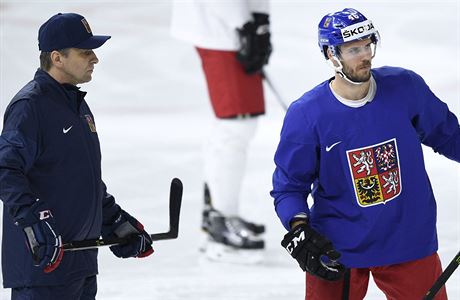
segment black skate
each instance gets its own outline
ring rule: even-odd
[[[251,234],[256,236],[265,233],[265,226],[262,224],[258,224],[245,220],[237,215],[233,217],[227,217],[232,219],[232,223],[236,225],[235,226],[244,228],[245,230],[250,232]],[[205,182],[204,189],[204,206],[202,222],[202,228],[204,231],[208,231],[209,223],[209,216],[210,212],[215,212],[220,213],[213,208],[209,188]]]
[[[254,235],[254,233],[246,227],[246,223],[242,221],[242,219],[238,217],[226,217],[216,210],[209,210],[203,213],[204,217],[202,228],[209,236],[213,241],[219,243],[239,249],[264,249],[264,241]]]
[[[251,264],[262,261],[262,255],[261,251],[265,246],[264,241],[259,237],[265,230],[265,226],[246,221],[240,217],[236,216],[225,216],[217,210],[212,207],[209,189],[205,183],[205,207],[203,212],[202,227],[207,236],[206,242],[202,249],[208,259],[223,262]]]

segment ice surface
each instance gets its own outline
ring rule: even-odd
[[[0,109],[2,116],[7,103],[21,87],[31,79],[38,65],[37,28],[52,15],[58,12],[76,12],[86,16],[95,34],[110,34],[113,38],[96,52],[101,62],[96,66],[92,82],[81,87],[88,92],[87,99],[95,115],[103,151],[103,175],[110,191],[120,204],[141,220],[151,232],[165,231],[168,223],[167,197],[170,178],[179,177],[184,181],[184,194],[179,239],[155,243],[155,253],[151,258],[122,260],[115,258],[107,248],[100,251],[99,299],[192,299],[196,300],[215,299],[304,299],[304,277],[294,262],[278,244],[284,232],[276,216],[268,193],[271,187],[272,159],[277,142],[283,115],[271,92],[267,89],[267,114],[260,119],[257,136],[250,151],[247,179],[243,187],[241,204],[243,215],[267,225],[267,249],[265,262],[258,266],[246,266],[209,263],[201,259],[198,250],[201,241],[199,228],[202,197],[201,145],[212,117],[199,60],[192,46],[170,38],[169,31],[170,1],[0,1]],[[382,46],[377,51],[373,66],[392,65],[412,69],[422,75],[435,93],[450,106],[451,110],[460,116],[460,3],[456,1],[350,1],[345,6],[357,8],[374,21],[382,37]],[[344,8],[343,1],[272,1],[272,25],[274,52],[267,70],[286,102],[290,102],[332,74],[322,58],[316,43],[316,25],[324,14]],[[460,167],[456,164],[425,148],[426,162],[438,203],[439,253],[445,267],[460,248]],[[447,284],[450,299],[460,299],[460,271],[456,272]],[[366,299],[384,299],[383,295],[372,282]],[[0,290],[0,298],[8,299],[9,290]]]

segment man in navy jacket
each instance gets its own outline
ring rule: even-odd
[[[111,36],[94,36],[84,16],[72,13],[54,15],[40,27],[39,34],[40,66],[33,80],[23,87],[11,101],[5,112],[3,131],[0,137],[0,198],[4,203],[3,222],[2,264],[4,287],[12,289],[12,299],[94,299],[96,294],[97,250],[87,250],[63,253],[62,242],[99,238],[101,234],[105,238],[133,236],[129,244],[111,247],[112,252],[119,257],[145,257],[153,252],[151,239],[138,221],[123,210],[116,204],[113,196],[107,193],[105,185],[101,178],[101,159],[100,146],[93,116],[84,98],[86,94],[76,85],[91,81],[94,66],[99,61],[92,49],[102,46]]]

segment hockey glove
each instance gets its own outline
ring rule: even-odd
[[[296,226],[287,233],[281,243],[284,248],[289,252],[294,259],[296,259],[301,269],[313,275],[329,281],[340,280],[345,270],[343,265],[339,263],[340,253],[336,251],[330,241],[318,233],[307,224],[303,223]]]
[[[254,20],[244,24],[242,28],[237,29],[239,35],[240,47],[236,55],[237,60],[241,63],[244,69],[247,74],[252,74],[260,71],[264,65],[268,63],[272,50],[272,46],[270,40],[269,21],[269,17],[267,14],[257,13],[253,13]]]
[[[120,210],[115,216],[114,220],[108,224],[103,224],[102,229],[102,238],[107,239],[118,237],[122,238],[127,237],[129,241],[125,244],[109,247],[115,256],[122,258],[136,257],[139,258],[146,257],[152,254],[154,251],[152,247],[152,240],[149,234],[145,231],[143,226],[140,222],[123,210]]]
[[[37,201],[32,206],[21,209],[19,214],[14,220],[16,225],[22,229],[25,235],[27,245],[31,253],[33,262],[35,266],[43,268],[45,273],[49,273],[56,269],[60,263],[64,254],[61,237],[55,227],[55,222],[50,210],[46,208],[45,203],[41,201]]]

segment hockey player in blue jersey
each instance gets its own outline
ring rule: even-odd
[[[432,92],[420,76],[406,69],[392,67],[370,68],[380,37],[373,23],[356,10],[347,8],[324,16],[319,24],[319,45],[324,57],[335,69],[335,76],[307,92],[290,106],[285,118],[275,158],[276,167],[273,177],[273,195],[276,212],[288,232],[281,243],[306,273],[306,299],[341,299],[344,293],[350,299],[363,299],[366,293],[370,272],[378,286],[389,299],[421,299],[441,273],[436,230],[436,202],[424,165],[422,144],[455,161],[460,162],[460,130],[457,118]],[[435,299],[447,299],[446,292],[443,288]],[[314,205],[308,207],[306,199],[311,193]]]
[[[4,287],[12,289],[11,296],[14,300],[37,299],[94,299],[97,291],[97,249],[63,253],[62,243],[102,237],[109,238],[131,236],[130,243],[111,247],[112,252],[119,257],[145,257],[153,253],[152,240],[140,223],[117,205],[113,196],[106,192],[106,187],[101,178],[101,153],[94,118],[85,100],[86,92],[81,91],[77,85],[91,81],[95,65],[99,61],[93,50],[103,45],[111,36],[94,36],[88,23],[83,16],[72,13],[54,15],[39,28],[40,67],[31,81],[17,93],[6,109],[3,129],[0,138],[0,198],[3,202],[2,270]]]

